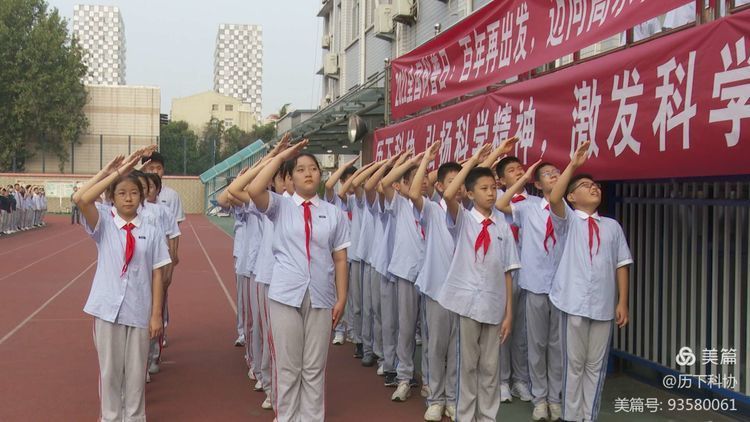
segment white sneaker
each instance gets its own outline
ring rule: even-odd
[[[500,395],[501,403],[511,403],[512,401],[512,397],[510,389],[508,384],[504,383],[502,383],[500,387]]]
[[[263,391],[262,383],[259,379],[254,386],[254,391]]]
[[[160,372],[160,368],[157,362],[156,361],[152,361],[148,369],[148,373],[152,374],[156,374]]]
[[[442,405],[438,404],[431,404],[427,409],[424,415],[424,420],[427,421],[438,421],[436,422],[442,421],[443,411],[444,409]]]
[[[144,382],[149,383],[151,382],[151,378],[149,373],[147,371],[146,376],[146,381]]]
[[[415,338],[415,342],[417,346],[421,346],[422,344],[422,340],[421,335],[416,335]]]
[[[534,406],[532,417],[532,421],[548,421],[548,406],[546,402],[540,402]]]
[[[383,364],[380,364],[378,367],[376,374],[379,376],[384,376],[385,374]]]
[[[517,382],[512,385],[511,392],[512,396],[520,398],[523,402],[530,402],[533,397],[531,394],[527,384],[519,382]]]
[[[252,369],[253,368],[249,369],[247,374],[248,378],[252,381],[256,381],[257,379]]]
[[[450,420],[455,422],[456,418],[456,409],[455,405],[447,405],[445,408],[445,416],[446,416],[451,419]]]
[[[340,332],[336,332],[332,343],[335,345],[343,345],[345,341],[344,336],[344,334]]]
[[[391,398],[392,401],[403,402],[411,395],[409,382],[400,382],[396,390],[393,394]]]
[[[245,339],[244,336],[240,335],[241,336],[238,336],[234,343],[234,346],[237,347],[241,347],[246,345]]]
[[[556,403],[550,403],[549,405],[550,419],[552,421],[558,421],[562,419],[562,409],[560,404]]]
[[[425,398],[429,397],[431,392],[430,391],[429,386],[425,384],[423,384],[420,392],[421,396]],[[441,412],[442,414],[442,409]]]
[[[264,401],[261,406],[262,408],[263,409],[268,410],[272,409],[272,405],[271,402],[270,397],[266,396],[265,400]]]

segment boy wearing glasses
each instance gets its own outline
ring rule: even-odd
[[[579,145],[570,163],[560,176],[550,195],[551,215],[555,233],[563,247],[557,271],[554,276],[549,296],[551,301],[561,312],[560,330],[564,364],[563,385],[563,409],[562,418],[566,420],[597,420],[606,370],[606,361],[614,320],[621,329],[628,323],[628,299],[629,267],[633,262],[622,228],[616,220],[599,216],[597,209],[601,202],[601,187],[588,175],[572,175],[587,160],[590,141]]]
[[[562,362],[562,351],[560,345],[559,325],[560,317],[559,310],[552,305],[549,299],[549,293],[562,250],[562,239],[556,236],[551,218],[549,201],[550,195],[560,176],[560,170],[552,164],[536,162],[498,199],[496,207],[507,216],[512,217],[513,222],[523,233],[520,243],[520,256],[522,267],[518,274],[518,286],[524,291],[528,363],[533,407],[532,420],[559,420],[561,416]],[[543,197],[528,196],[525,200],[512,202],[513,197],[518,198],[526,185],[533,180],[536,188],[543,193]]]

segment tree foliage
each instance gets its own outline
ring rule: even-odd
[[[44,151],[58,156],[62,167],[68,159],[71,144],[75,143],[88,126],[88,122],[83,111],[87,98],[82,79],[88,71],[82,61],[83,51],[68,31],[66,22],[53,7],[50,11],[44,0],[2,0],[0,4],[0,111],[0,169],[12,169],[14,161],[17,170],[22,170],[24,161],[36,152]]]

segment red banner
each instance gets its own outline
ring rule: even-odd
[[[497,83],[589,46],[693,0],[496,0],[418,48],[392,61],[391,70],[391,116],[396,119]]]
[[[750,174],[750,39],[750,10],[697,27],[676,33],[541,77],[509,85],[498,90],[420,117],[378,130],[375,134],[374,152],[377,159],[385,158],[405,148],[412,148],[419,152],[438,139],[444,141],[437,161],[461,160],[469,156],[486,142],[496,145],[504,139],[515,135],[520,139],[514,152],[527,165],[540,158],[564,167],[572,151],[583,141],[591,139],[590,159],[583,169],[604,180]]]

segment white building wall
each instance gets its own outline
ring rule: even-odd
[[[262,106],[262,65],[263,61],[262,28],[257,25],[221,24],[217,34],[214,58],[214,90],[221,94],[230,96],[250,105],[251,112],[255,114],[256,120],[260,121]]]
[[[84,61],[88,68],[87,74],[82,81],[90,85],[124,85],[126,73],[126,52],[124,23],[118,7],[94,5],[75,5],[73,17],[73,35],[77,37],[84,52]]]

